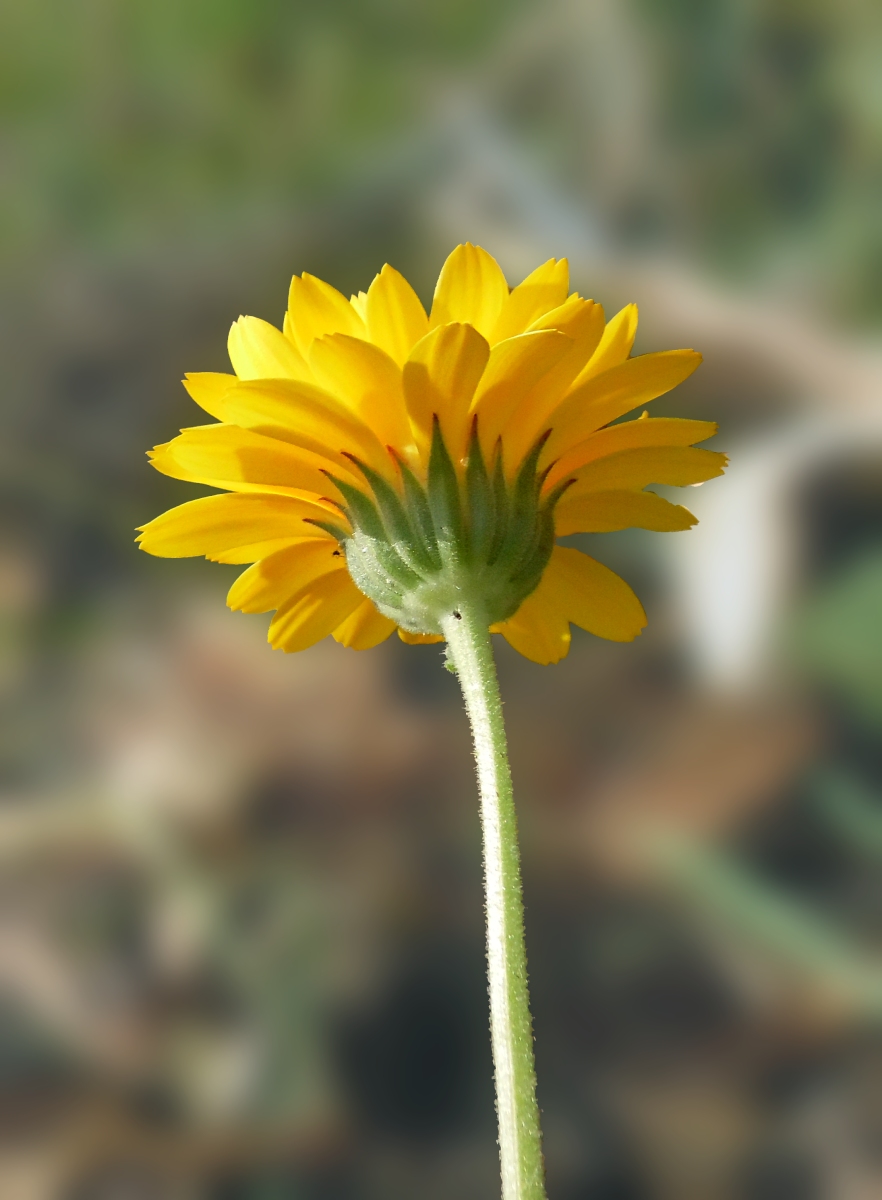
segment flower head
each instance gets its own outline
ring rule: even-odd
[[[151,554],[253,564],[232,584],[228,605],[246,612],[276,611],[268,632],[272,646],[294,652],[328,636],[360,650],[377,644],[397,629],[405,642],[440,640],[440,622],[464,598],[481,604],[489,625],[529,659],[556,662],[568,652],[571,622],[610,640],[631,641],[645,625],[644,611],[630,587],[608,568],[576,549],[555,544],[563,535],[638,527],[661,531],[687,530],[696,518],[646,488],[651,483],[683,486],[721,475],[726,456],[695,447],[717,431],[713,422],[649,417],[614,422],[685,380],[702,360],[692,349],[630,356],[638,316],[631,304],[606,323],[602,307],[569,291],[566,260],[546,262],[511,291],[497,262],[479,246],[459,245],[443,265],[429,316],[408,282],[387,264],[364,292],[349,299],[313,275],[294,276],[282,331],[255,317],[241,317],[230,330],[229,353],[236,374],[193,373],[184,380],[189,394],[217,423],[189,428],[150,455],[159,472],[225,490],[174,508],[142,527],[140,546]]]

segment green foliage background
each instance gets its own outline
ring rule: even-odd
[[[571,94],[580,69],[566,60],[505,74],[505,47],[532,11],[546,29],[566,23],[568,4],[531,5],[525,0],[326,0],[30,0],[26,5],[5,0],[0,13],[0,84],[6,169],[0,224],[4,257],[21,262],[73,246],[150,244],[197,229],[232,237],[245,212],[289,210],[345,191],[396,138],[421,135],[440,91],[462,82],[503,78],[498,88],[507,122],[557,180],[602,207],[606,162],[595,151],[605,113],[580,111]],[[626,237],[681,247],[724,271],[748,278],[783,269],[795,256],[826,303],[848,319],[875,320],[882,311],[882,230],[879,216],[882,146],[882,12],[869,0],[832,5],[821,0],[630,0],[617,7],[616,24],[637,48],[648,97],[645,136],[650,147],[605,218]],[[615,57],[616,43],[604,44],[609,5],[580,5],[585,39]],[[612,107],[631,102],[611,94]]]

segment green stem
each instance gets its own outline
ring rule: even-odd
[[[545,1189],[528,988],[517,827],[501,701],[488,624],[480,606],[463,606],[441,622],[449,653],[459,677],[472,730],[479,785],[483,831],[491,1037],[494,1061],[503,1200],[545,1200]]]

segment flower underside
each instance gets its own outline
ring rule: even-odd
[[[554,662],[568,652],[571,622],[610,640],[632,640],[646,624],[643,609],[628,585],[600,562],[557,540],[573,533],[598,533],[636,527],[667,532],[688,529],[696,518],[649,489],[649,485],[694,485],[722,473],[726,458],[696,446],[717,431],[712,422],[648,416],[619,420],[684,381],[701,360],[693,350],[677,350],[631,357],[637,309],[630,304],[607,323],[600,305],[568,291],[567,262],[550,260],[511,290],[491,255],[468,243],[455,249],[444,265],[428,315],[407,280],[386,265],[366,292],[349,299],[309,274],[294,278],[283,330],[250,316],[234,323],[228,343],[235,375],[196,373],[184,381],[191,396],[217,423],[191,428],[152,452],[151,463],[162,473],[222,490],[164,513],[141,529],[141,548],[163,557],[201,555],[219,562],[252,564],[233,585],[227,604],[246,612],[274,611],[269,641],[283,650],[300,650],[328,635],[359,650],[376,644],[396,630],[405,642],[440,640],[442,623],[462,602],[481,609],[490,627],[535,662]]]
[[[548,434],[541,435],[509,484],[505,477],[502,443],[498,441],[489,470],[484,458],[474,419],[462,481],[458,475],[435,416],[426,486],[404,462],[400,462],[403,496],[380,475],[352,456],[371,490],[371,497],[341,479],[331,477],[346,501],[341,506],[352,528],[351,534],[330,522],[313,521],[341,541],[352,580],[380,611],[408,633],[440,636],[442,617],[456,611],[461,601],[479,602],[490,626],[511,617],[538,585],[554,549],[554,507],[572,480],[564,481],[542,497],[542,484],[550,468],[538,472],[537,461]]]

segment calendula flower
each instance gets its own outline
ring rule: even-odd
[[[228,346],[235,374],[193,374],[184,381],[192,398],[218,423],[191,428],[151,453],[154,467],[169,475],[224,490],[180,506],[142,527],[141,548],[165,557],[195,556],[250,565],[231,587],[227,603],[246,612],[276,611],[268,632],[271,645],[294,652],[330,635],[357,650],[376,645],[396,630],[408,642],[446,640],[449,663],[459,676],[474,736],[483,825],[489,986],[503,1200],[544,1200],[545,1192],[526,970],[517,833],[501,705],[489,633],[500,632],[522,655],[545,664],[568,653],[571,622],[610,640],[631,641],[646,624],[643,609],[628,585],[600,562],[556,540],[574,533],[625,529],[685,530],[695,522],[690,512],[645,489],[651,484],[695,485],[722,473],[725,456],[695,447],[717,430],[712,422],[648,417],[616,422],[689,377],[701,359],[692,349],[631,356],[638,314],[631,304],[606,323],[601,305],[569,292],[567,262],[550,260],[511,291],[496,261],[470,243],[454,249],[441,271],[429,316],[403,276],[386,265],[366,291],[348,299],[308,273],[293,279],[283,330],[246,316],[233,324]]]
[[[630,356],[638,315],[631,304],[606,323],[602,306],[569,291],[567,261],[549,260],[511,290],[497,262],[481,248],[467,244],[455,248],[441,271],[429,315],[406,280],[387,264],[364,292],[348,298],[312,275],[294,276],[282,331],[255,317],[241,317],[230,330],[228,347],[235,374],[196,373],[184,380],[192,399],[218,422],[189,428],[151,453],[152,465],[167,475],[225,490],[174,508],[142,527],[141,549],[166,558],[199,555],[224,563],[251,563],[228,592],[229,607],[247,612],[275,611],[268,634],[274,648],[302,650],[328,635],[357,650],[375,646],[396,630],[406,642],[443,640],[443,619],[467,597],[479,597],[489,626],[525,656],[542,664],[557,661],[568,652],[571,622],[607,639],[631,641],[645,625],[644,609],[630,587],[607,567],[578,550],[555,542],[568,534],[639,528],[662,531],[686,530],[696,518],[648,489],[649,484],[692,485],[722,474],[725,456],[695,447],[717,431],[713,422],[649,417],[614,423],[685,380],[701,361],[692,349]]]

